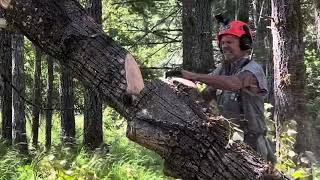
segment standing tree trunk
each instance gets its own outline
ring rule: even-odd
[[[25,89],[24,58],[23,54],[24,36],[22,35],[14,34],[12,40],[12,55],[13,61],[12,59],[13,64],[12,71],[12,83],[15,88],[12,94],[13,106],[12,105],[13,117],[12,115],[13,127],[12,131],[13,137],[13,143],[21,154],[28,154],[28,148],[26,132],[25,106],[24,101],[21,97],[25,97]]]
[[[61,127],[60,138],[62,143],[67,145],[71,145],[75,143],[75,126],[74,105],[74,85],[73,80],[72,73],[70,68],[65,66],[65,64],[61,63],[60,68],[61,73],[60,74],[60,89],[59,87],[60,94],[60,98],[61,120]]]
[[[178,90],[167,84],[158,80],[148,83],[145,87],[137,64],[131,54],[116,43],[102,31],[101,27],[96,24],[84,11],[76,1],[26,0],[19,0],[11,1],[10,7],[6,0],[0,0],[0,4],[8,14],[7,18],[9,25],[17,28],[47,53],[60,60],[65,60],[80,80],[94,89],[99,91],[108,102],[115,109],[128,120],[127,136],[134,141],[159,153],[165,160],[165,173],[184,179],[264,179],[271,178],[286,179],[279,172],[269,165],[247,146],[238,143],[228,144],[228,138],[230,134],[229,125],[225,126],[222,121],[217,120],[204,113],[204,109],[182,91]]]
[[[92,149],[99,147],[99,145],[103,143],[103,139],[102,116],[102,104],[101,99],[98,94],[89,87],[85,87],[84,100],[84,108],[85,106],[84,113],[84,145]],[[97,23],[101,25],[102,21],[102,5],[101,0],[87,0],[86,8],[88,13]]]
[[[313,124],[312,129],[312,152],[314,152],[318,162],[320,162],[320,117],[318,114],[318,116]],[[313,3],[314,8],[315,24],[316,31],[317,45],[317,53],[320,57],[320,3],[318,0],[314,0]]]
[[[290,0],[284,1],[272,0],[272,17],[274,18],[272,22],[273,45],[274,61],[274,80],[275,100],[275,109],[274,118],[276,122],[277,150],[280,148],[280,136],[283,132],[283,126],[286,121],[293,120],[297,121],[297,129],[298,133],[296,141],[296,150],[298,153],[302,153],[307,149],[310,144],[308,136],[309,130],[308,124],[309,124],[306,108],[305,89],[305,79],[306,81],[304,58],[303,29],[303,23],[300,4],[300,0]]]
[[[248,0],[237,0],[236,18],[236,19],[247,23],[249,22],[249,15],[250,5],[250,1]]]
[[[253,0],[253,4],[252,2],[253,8],[253,12],[254,26],[256,30],[256,34],[255,38],[253,42],[254,58],[257,62],[261,64],[268,80],[268,85],[269,91],[267,99],[267,102],[270,102],[273,106],[274,104],[274,100],[273,81],[274,83],[273,74],[273,70],[272,47],[272,40],[271,31],[268,27],[270,26],[270,20],[265,18],[266,17],[270,17],[271,13],[271,4],[266,0]]]
[[[183,68],[187,70],[199,73],[208,73],[212,71],[214,67],[213,51],[212,40],[212,27],[213,23],[212,12],[212,0],[183,0],[182,22],[183,32]]]
[[[10,145],[12,141],[12,89],[10,83],[11,83],[12,75],[12,52],[11,47],[12,37],[11,33],[6,30],[2,29],[0,29],[0,53],[1,69],[2,67],[1,74],[3,82],[3,88],[1,105],[2,113],[1,112],[2,118],[2,138],[4,138]],[[4,11],[0,9],[0,17],[4,17]]]
[[[34,106],[32,108],[32,145],[35,147],[39,146],[38,145],[38,139],[39,125],[39,121],[41,102],[41,62],[42,54],[41,50],[37,47],[35,45],[35,55],[34,72],[34,76],[33,99],[33,104]]]
[[[84,114],[84,144],[85,146],[91,148],[89,149],[94,149],[98,147],[103,143],[103,139],[102,118],[102,107],[101,98],[98,94],[88,87],[85,87],[84,100],[85,105]]]
[[[237,4],[236,0],[224,0],[224,6],[225,14],[224,12],[225,17],[230,18],[232,20],[236,19],[236,14]]]
[[[53,71],[53,59],[52,57],[48,55],[47,58],[48,69],[47,70],[48,77],[47,82],[47,100],[46,98],[47,104],[47,110],[45,111],[46,115],[46,141],[45,145],[47,149],[50,149],[51,147],[51,138],[52,120],[52,115],[53,109],[52,111],[53,105],[52,101],[53,95],[53,82],[54,78]]]
[[[314,4],[315,18],[315,24],[317,35],[317,51],[319,55],[320,53],[320,1],[318,0],[314,0]]]

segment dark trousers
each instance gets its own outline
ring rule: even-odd
[[[274,154],[275,152],[271,145],[269,140],[262,134],[249,133],[245,133],[244,136],[244,142],[251,146],[252,148],[262,156],[262,158],[273,163],[277,162],[276,161],[276,158]]]

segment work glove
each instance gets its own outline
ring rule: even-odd
[[[165,78],[172,77],[182,77],[182,73],[181,70],[170,70],[172,71],[167,71],[165,74]]]

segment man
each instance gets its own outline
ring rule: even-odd
[[[227,119],[240,126],[240,127],[244,132],[244,141],[248,144],[255,150],[262,155],[264,159],[274,162],[275,160],[272,150],[265,136],[266,136],[267,128],[264,117],[264,97],[267,93],[267,81],[261,66],[253,60],[250,60],[248,51],[251,49],[252,39],[252,34],[247,24],[240,21],[231,21],[218,35],[218,44],[224,58],[224,62],[211,74],[200,74],[194,73],[184,70],[180,72],[180,77],[194,81],[199,81],[204,83],[208,86],[203,92],[203,98],[208,102],[215,98],[217,102],[220,113]]]

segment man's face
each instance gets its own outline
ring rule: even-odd
[[[246,54],[246,52],[241,50],[240,47],[240,45],[239,38],[235,36],[231,35],[223,35],[221,39],[221,46],[225,60],[225,61],[229,62],[233,62],[238,59],[242,57]]]

